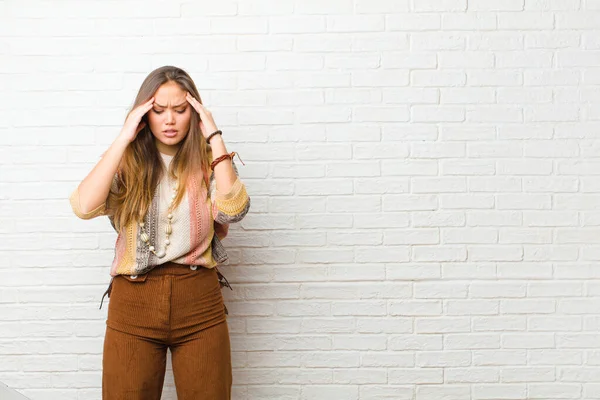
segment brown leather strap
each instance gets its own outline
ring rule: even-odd
[[[107,294],[110,299],[110,295],[114,278],[115,277],[112,277],[109,285],[107,289],[104,293],[102,297],[101,302],[99,309],[101,309],[103,302],[104,299]]]
[[[232,152],[228,154],[225,154],[213,160],[210,166],[212,171],[214,171],[214,167],[220,162],[227,158],[232,159],[236,155],[238,155],[238,157],[244,166],[245,164],[241,159],[241,158],[238,153],[234,152]]]

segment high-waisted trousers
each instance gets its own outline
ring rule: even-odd
[[[229,332],[217,270],[168,262],[156,267],[145,274],[135,276],[119,275],[114,277],[107,291],[110,299],[108,307],[102,364],[102,400],[160,400],[166,369],[167,349],[170,349],[173,372],[178,400],[229,400],[231,395],[232,374]]]

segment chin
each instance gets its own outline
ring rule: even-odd
[[[177,136],[176,137],[170,138],[165,137],[163,140],[161,140],[164,144],[169,145],[174,145],[178,144],[183,141],[183,137]]]

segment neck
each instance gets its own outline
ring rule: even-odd
[[[157,148],[159,152],[165,154],[165,155],[174,156],[178,150],[179,148],[179,144],[175,145],[167,145],[163,143],[156,139],[155,138],[155,143]]]

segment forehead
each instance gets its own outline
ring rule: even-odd
[[[159,105],[164,106],[172,107],[186,102],[186,93],[179,85],[174,82],[167,82],[159,87],[154,96],[155,98],[155,103]]]

